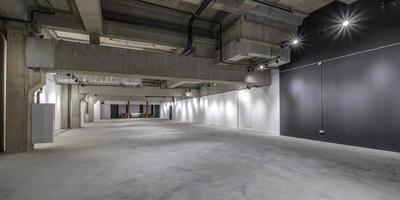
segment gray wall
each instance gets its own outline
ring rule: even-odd
[[[293,62],[280,71],[281,119],[281,134],[289,136],[378,149],[400,152],[400,88],[400,19],[400,9],[387,9],[385,13],[379,13],[378,1],[360,1],[349,8],[337,2],[311,15],[300,30],[307,34],[304,41],[305,46],[294,53]],[[339,13],[340,10],[361,10],[365,17],[363,21],[359,22],[362,27],[351,35],[342,35],[337,38],[333,37],[334,32],[327,31],[322,33],[314,30],[322,25],[333,26],[325,21],[335,13]],[[324,62],[321,67],[316,62],[361,51],[362,53]],[[321,129],[326,131],[322,134],[318,133]],[[373,49],[379,47],[383,48]]]

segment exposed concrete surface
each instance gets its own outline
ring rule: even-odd
[[[41,200],[52,199],[84,200],[97,199],[124,199],[147,200],[154,199],[195,200],[202,199],[213,200],[218,199],[319,200],[329,199],[380,200],[398,200],[400,196],[400,154],[345,146],[298,139],[209,127],[200,125],[157,120],[121,120],[95,122],[84,128],[71,130],[58,136],[55,144],[41,146],[33,152],[0,156],[0,199],[36,199]]]

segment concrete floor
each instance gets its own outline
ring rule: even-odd
[[[0,200],[7,200],[96,200],[103,199],[162,200],[166,199],[177,200],[240,200],[256,199],[265,200],[323,200],[327,199],[350,200],[400,200],[400,154],[290,138],[211,127],[200,125],[158,120],[121,120],[119,121],[102,121],[90,124],[86,128],[68,131],[58,136],[55,144],[38,146],[37,150],[27,153],[0,156]]]

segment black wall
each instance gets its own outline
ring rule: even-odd
[[[400,44],[394,44],[400,42],[400,4],[396,9],[387,3],[384,13],[379,6],[380,1],[360,1],[350,6],[337,2],[331,4],[308,17],[300,29],[300,33],[304,36],[302,48],[293,50],[292,64],[283,67],[280,74],[281,94],[281,134],[296,137],[385,150],[400,151]],[[356,28],[351,29],[345,34],[337,35],[338,31],[335,27],[335,14],[353,12],[359,15]],[[325,62],[320,66],[316,62],[365,50],[372,50],[361,53]],[[323,134],[319,134],[319,130],[325,130]],[[384,48],[374,49],[380,47]]]

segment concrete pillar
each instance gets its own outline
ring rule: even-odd
[[[74,129],[75,128],[80,128],[81,126],[81,117],[80,113],[81,109],[80,108],[81,104],[80,99],[81,101],[79,94],[79,86],[77,85],[71,85],[70,88],[71,88],[70,95],[70,112],[69,116],[70,120],[70,128]]]
[[[130,118],[131,108],[130,101],[128,101],[127,108],[127,118],[129,119]]]
[[[96,102],[94,98],[93,97],[89,97],[88,108],[88,116],[89,114],[88,121],[90,122],[94,122],[94,106]]]
[[[149,114],[148,109],[148,105],[149,107],[148,101],[146,101],[146,113],[145,117],[148,118]]]
[[[15,153],[29,151],[32,147],[28,133],[28,124],[27,120],[28,112],[28,71],[25,64],[25,46],[27,34],[24,25],[18,24],[7,24],[7,47],[6,86],[6,153]]]
[[[26,66],[26,58],[25,54],[26,45],[26,41],[28,34],[25,24],[19,23],[7,23],[6,27],[7,31],[7,52],[6,75],[6,115],[5,127],[6,137],[6,153],[12,153],[25,152],[33,149],[33,145],[31,142],[31,113],[34,96],[34,92],[43,86],[46,81],[46,76],[43,72],[30,70]]]
[[[67,85],[62,85],[61,88],[61,128],[64,129],[68,129],[69,127],[69,108],[70,100],[69,102],[70,97],[69,86]]]
[[[0,152],[4,152],[5,142],[4,138],[5,134],[5,109],[4,105],[5,101],[5,74],[5,62],[4,64],[5,58],[5,47],[6,49],[5,43],[5,39],[4,35],[0,32]]]

